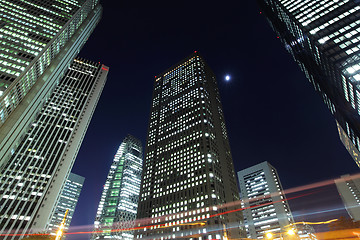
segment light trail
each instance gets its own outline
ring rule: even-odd
[[[333,212],[344,210],[344,207],[342,207],[340,208],[326,209],[324,210],[313,212],[301,214],[293,214],[294,217],[306,216],[320,214],[328,213]]]
[[[332,222],[338,221],[338,219],[333,219],[331,220],[319,222],[297,222],[290,224],[284,227],[291,226],[301,224],[316,225],[324,224],[328,224]]]
[[[311,195],[316,193],[318,192],[311,192],[313,193],[308,193],[297,196],[296,196],[289,198],[280,200],[267,203],[261,204],[256,205],[244,208],[241,208],[224,212],[223,213],[219,213],[211,215],[210,218],[226,214],[234,212],[241,211],[247,209],[255,208],[264,206],[273,204],[274,203],[282,202],[288,200],[290,200],[306,196]]]
[[[194,222],[185,223],[173,224],[169,223],[171,224],[166,223],[149,225],[139,227],[123,229],[112,229],[108,231],[112,232],[131,231],[136,230],[152,228],[163,228],[174,227],[182,225],[200,225],[202,226],[206,224],[202,222]],[[253,208],[264,206],[279,202],[285,201],[286,199],[284,200],[282,198],[282,200],[261,204],[256,205],[246,208],[240,208],[224,212],[211,215],[208,217],[204,217],[199,220],[201,221],[208,220],[208,219],[219,216],[227,214],[244,210],[244,209]],[[101,230],[99,231],[79,232],[66,233],[66,235],[75,234],[85,234],[98,233],[102,233],[103,231]],[[317,192],[311,192],[313,193],[308,193],[297,196],[292,197],[287,199],[287,200],[289,200],[299,198],[310,195],[315,193]],[[216,231],[220,231],[221,229],[219,230],[213,230]],[[169,216],[171,215],[167,215],[167,217]],[[177,213],[180,214],[182,213]]]
[[[178,226],[183,225],[198,225],[202,226],[206,223],[197,221],[192,221],[188,223],[170,224],[166,223],[149,225],[139,227],[120,229],[112,229],[108,231],[111,232],[116,232],[131,231],[154,227],[152,228],[165,228]],[[199,220],[202,221],[207,220],[211,218],[231,213],[241,211],[245,209],[254,208],[269,205],[275,203],[293,199],[299,198],[310,195],[316,193],[314,192],[310,193],[304,194],[297,196],[296,196],[286,199],[267,203],[256,205],[246,208],[240,208],[224,212],[211,215],[208,217],[203,217]],[[97,233],[103,233],[103,230],[99,230],[97,231],[84,231],[72,232],[64,233],[64,235],[88,234]],[[24,234],[24,236],[43,236],[50,235],[52,234]],[[0,236],[20,236],[23,234],[0,234]],[[178,213],[176,214],[180,214],[182,213]]]
[[[294,193],[318,188],[328,186],[334,184],[334,180],[333,179],[327,180],[302,186],[291,188],[279,193],[272,193],[273,196],[275,194],[280,195]],[[144,219],[136,220],[136,224],[146,225],[145,226],[123,229],[112,229],[111,232],[130,231],[138,230],[146,228],[157,227],[155,228],[173,227],[182,224],[173,224],[166,226],[166,224],[157,224],[147,225],[153,219],[151,218]],[[241,211],[248,208],[237,208],[237,209],[232,210],[221,213],[214,214],[204,218],[200,219],[201,220],[207,219],[234,212]],[[96,231],[90,230],[88,231],[80,231],[64,233],[64,235],[89,234],[96,233],[101,233],[104,231]],[[31,234],[1,234],[0,232],[0,236],[46,236],[52,234],[41,234],[37,233]],[[234,206],[239,206],[243,202],[249,201],[245,200],[243,201],[236,201],[219,206],[217,205],[218,209]],[[313,192],[277,201],[278,202],[295,199],[313,194],[318,192]],[[310,215],[317,214],[339,210],[341,210],[341,208],[333,210],[331,209],[320,211],[313,213],[303,214],[306,215]],[[87,225],[85,226],[81,226],[71,227],[71,229],[76,229],[93,228],[93,225]],[[269,203],[262,204],[249,207],[252,208],[259,207],[275,203],[274,201]],[[356,174],[351,176],[352,179],[360,178],[360,174]],[[169,215],[161,216],[165,219],[166,216],[172,216],[173,214]],[[184,223],[188,225],[196,223],[196,221],[192,223]],[[253,198],[252,201],[257,199]],[[180,212],[175,214],[181,214]]]
[[[315,225],[320,224],[326,224],[337,221],[339,219],[334,219],[330,220],[322,222],[303,222],[303,224]],[[299,223],[294,223],[297,224],[301,224]]]

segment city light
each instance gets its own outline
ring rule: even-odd
[[[329,223],[337,221],[339,219],[332,219],[332,220],[317,222],[297,222],[290,225],[304,224],[313,225],[325,224],[329,224]]]
[[[218,19],[215,23],[207,8],[188,16],[187,12],[200,8],[194,4],[187,9],[175,8],[170,11],[150,11],[121,14],[121,6],[112,5],[114,18],[92,43],[105,57],[108,53],[115,69],[121,70],[115,78],[111,101],[105,105],[109,114],[102,115],[107,121],[102,122],[91,145],[84,143],[82,160],[74,162],[105,84],[109,67],[75,57],[98,23],[107,5],[101,6],[97,1],[66,0],[62,1],[3,0],[0,11],[2,18],[0,29],[4,38],[0,62],[0,183],[0,240],[25,238],[63,240],[77,234],[91,235],[89,239],[188,239],[211,240],[247,239],[280,240],[323,240],[360,238],[360,219],[350,211],[360,206],[360,180],[348,174],[336,179],[313,183],[312,176],[322,179],[342,170],[327,171],[336,154],[342,154],[319,139],[315,144],[308,144],[315,136],[299,133],[288,128],[302,129],[290,112],[297,105],[285,100],[286,95],[293,99],[308,97],[306,93],[297,98],[280,80],[285,76],[286,81],[299,77],[292,73],[287,61],[282,65],[280,55],[274,44],[282,43],[335,117],[341,142],[360,168],[360,62],[360,0],[304,0],[257,0],[257,10],[251,11],[233,5],[222,11],[215,10]],[[91,202],[100,187],[102,192],[93,225],[69,227],[79,196],[70,191],[78,186],[66,185],[74,165],[74,171],[89,171],[92,191],[87,191],[88,206],[82,205],[77,214],[88,222]],[[98,183],[103,169],[95,164],[107,167],[104,151],[112,146],[113,136],[120,136],[127,128],[147,140],[136,139],[133,147],[122,143],[112,162],[105,184]],[[191,55],[174,65],[170,64],[175,56],[166,54],[163,63],[153,66],[162,55],[161,48],[174,53],[191,51]],[[284,191],[276,169],[270,165],[260,167],[261,155],[279,165],[279,173],[284,170],[284,186],[298,186]],[[268,31],[258,24],[259,12],[269,22],[275,34],[263,37]],[[141,90],[152,90],[151,111],[144,112],[142,102],[148,95]],[[199,53],[193,50],[194,46],[216,52],[203,54],[216,57],[207,63]],[[224,118],[226,111],[234,114],[229,119],[236,128],[228,132]],[[145,82],[151,72],[169,63],[164,72]],[[127,34],[112,28],[119,22],[129,26]],[[246,151],[243,157],[232,154],[230,146],[235,146],[236,151]],[[210,35],[203,33],[209,25],[222,32],[207,31]],[[220,94],[227,90],[223,110]],[[127,117],[127,122],[139,124],[131,127],[121,121]],[[278,109],[286,116],[275,116]],[[299,186],[301,180],[312,184]],[[281,66],[280,71],[273,66],[273,62]],[[242,16],[239,22],[231,16]],[[246,12],[256,12],[253,18]],[[149,45],[139,44],[139,38]],[[143,33],[134,36],[133,30]],[[272,122],[282,123],[273,127]],[[135,73],[147,73],[141,77]],[[242,98],[236,102],[233,96]]]
[[[295,231],[293,229],[289,229],[287,232],[287,234],[291,235],[295,235]]]
[[[269,232],[267,233],[266,234],[266,238],[271,239],[273,236],[273,234]]]
[[[66,211],[63,219],[60,226],[59,225],[59,230],[57,232],[55,240],[60,240],[62,237],[65,224],[67,216],[69,209],[66,210]]]
[[[214,214],[209,216],[202,219],[202,221],[182,224],[182,223],[171,225],[166,225],[165,223],[155,224],[151,224],[151,218],[139,219],[135,222],[140,223],[141,221],[143,226],[137,227],[127,228],[123,228],[109,229],[109,232],[123,232],[134,231],[142,229],[148,229],[157,227],[158,228],[166,228],[184,225],[193,226],[197,226],[201,227],[206,225],[205,219],[210,219],[219,216],[227,214],[238,211],[242,211],[246,208],[239,208],[232,210]],[[88,226],[84,226],[81,228],[87,228],[82,231],[71,232],[61,233],[61,236],[66,235],[77,235],[86,234],[103,233],[103,230],[89,230],[93,228],[93,224]],[[314,193],[309,193],[287,198],[287,200],[295,199],[299,198],[313,194]],[[224,206],[235,206],[240,204],[240,201],[236,201]],[[19,236],[19,234],[1,234],[0,232],[0,236]],[[25,236],[48,235],[50,234],[25,234]],[[273,203],[266,204],[256,205],[251,208],[265,206]],[[282,202],[284,200],[274,201],[273,204],[278,202]],[[223,229],[219,229],[216,231],[223,231]],[[165,215],[164,218],[172,215]],[[60,229],[58,232],[60,236]],[[216,206],[220,208],[222,206]],[[181,212],[184,214],[187,212]]]

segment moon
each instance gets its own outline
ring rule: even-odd
[[[228,75],[226,75],[225,78],[226,81],[229,81],[231,77]]]

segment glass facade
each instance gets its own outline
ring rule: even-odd
[[[352,150],[355,147],[358,151],[360,147],[360,89],[359,85],[360,81],[360,50],[359,46],[360,42],[360,5],[359,1],[351,0],[336,1],[332,0],[321,0],[317,1],[307,0],[258,0],[261,11],[268,19],[271,25],[276,32],[288,51],[290,52],[309,80],[320,94],[341,127],[345,132],[350,140],[350,142],[354,147],[347,147],[353,157]],[[360,166],[358,155],[354,160]]]
[[[8,116],[16,107],[49,65],[79,28],[88,15],[90,15],[96,6],[97,0],[82,0],[72,1],[68,0],[60,1],[45,0],[41,1],[29,0],[23,1],[3,0],[0,10],[0,29],[1,43],[2,47],[0,53],[0,127]],[[98,5],[96,11],[100,11],[101,7]]]
[[[19,145],[14,151],[10,159],[0,170],[0,227],[0,236],[4,239],[18,239],[21,235],[33,229],[44,229],[50,220],[52,211],[65,181],[71,169],[95,107],[106,80],[108,68],[101,64],[78,58],[73,63],[47,100]]]
[[[67,232],[73,216],[84,182],[85,178],[74,173],[70,173],[65,183],[53,212],[50,222],[47,227],[47,231],[55,235],[58,230],[65,215],[66,210],[69,210],[67,215],[65,224],[64,231]]]
[[[98,208],[96,218],[94,225],[95,229],[91,239],[119,239],[130,240],[134,239],[134,231],[130,229],[135,226],[135,221],[137,213],[140,188],[143,160],[143,154],[141,141],[130,135],[128,135],[121,144],[115,156],[106,180]]]
[[[225,215],[226,211],[236,208],[227,204],[240,200],[239,196],[234,171],[227,133],[215,76],[202,57],[196,52],[161,74],[155,77],[153,96],[149,125],[143,176],[138,215],[140,229],[136,234],[137,239],[172,239],[176,238],[193,239],[225,239],[227,235],[235,238],[240,236],[241,230],[239,226],[242,220],[242,215],[238,211]]]
[[[243,211],[248,238],[255,239],[264,239],[266,233],[271,233],[274,239],[287,239],[286,233],[288,225],[294,222],[292,215],[281,185],[276,169],[267,162],[264,162],[238,172],[238,176],[240,188]]]

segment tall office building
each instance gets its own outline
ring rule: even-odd
[[[258,0],[261,11],[267,18],[286,48],[290,52],[309,80],[320,94],[336,120],[341,140],[360,168],[360,162],[360,92],[359,82],[360,78],[360,47],[360,2],[356,0],[343,0],[339,1],[331,0]]]
[[[223,113],[215,76],[202,57],[196,52],[174,66],[155,77],[153,96],[149,125],[143,176],[138,215],[139,221],[138,226],[142,229],[137,232],[137,238],[152,239],[171,239],[175,238],[196,239],[212,239],[239,238],[242,231],[239,226],[242,222],[242,216],[240,212],[226,212],[241,206],[234,206],[229,203],[239,200],[239,196]]]
[[[335,183],[338,191],[347,211],[351,218],[356,221],[360,221],[360,176],[358,175],[354,175],[352,176],[348,174],[346,175],[341,176],[341,178],[335,180]]]
[[[65,221],[64,231],[67,232],[73,216],[84,182],[85,178],[74,173],[70,173],[66,181],[52,213],[50,222],[46,228],[48,232],[55,234],[58,230],[62,222],[66,212],[68,210],[66,217],[66,223]]]
[[[2,0],[0,11],[0,34],[2,46],[0,50],[0,169],[8,161],[12,153],[19,143],[44,103],[51,93],[93,30],[100,19],[103,8],[98,4],[98,0],[65,0],[61,1],[45,0]]]
[[[33,232],[43,231],[51,219],[51,215],[64,183],[70,172],[98,100],[106,80],[108,68],[101,64],[78,58],[74,60],[64,77],[62,78],[39,112],[17,148],[13,152],[10,159],[0,170],[0,233],[1,239],[16,239],[20,237],[14,234],[22,235],[29,230]]]
[[[141,141],[130,135],[128,135],[121,144],[115,156],[106,180],[98,208],[95,223],[94,222],[95,229],[91,239],[115,239],[134,240],[134,232],[128,228],[134,228],[137,212],[140,188],[143,162],[143,154]],[[126,228],[128,230],[121,231]]]
[[[238,172],[238,177],[240,188],[242,202],[244,210],[243,211],[248,238],[257,239],[263,239],[267,233],[273,233],[274,238],[287,239],[288,237],[285,232],[288,230],[288,225],[294,222],[292,215],[281,185],[279,177],[275,168],[266,161]]]

